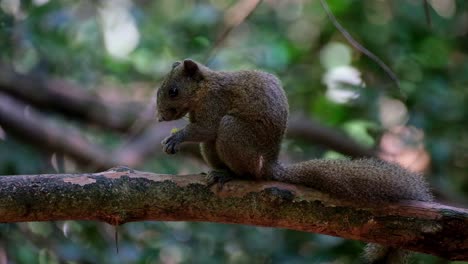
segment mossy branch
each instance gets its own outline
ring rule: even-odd
[[[283,228],[324,234],[400,247],[439,256],[453,260],[468,260],[468,210],[435,203],[408,201],[384,206],[358,205],[354,203],[332,199],[327,195],[305,187],[276,182],[231,181],[220,190],[217,186],[207,187],[202,175],[190,175],[182,176],[157,174],[137,171],[124,167],[118,167],[104,172],[91,174],[62,174],[5,176],[0,177],[0,222],[48,221],[63,220],[86,220],[103,221],[116,225],[134,221],[156,220],[161,221],[196,221],[230,223]]]

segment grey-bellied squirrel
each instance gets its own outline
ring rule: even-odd
[[[202,156],[213,170],[208,173],[208,182],[221,184],[233,178],[260,179],[268,179],[308,186],[328,194],[334,197],[369,203],[381,203],[402,200],[410,200],[433,201],[427,184],[421,175],[409,172],[397,165],[373,159],[347,160],[335,160],[317,159],[284,166],[278,160],[280,145],[287,127],[288,111],[288,102],[280,82],[274,75],[260,71],[214,71],[190,59],[180,62],[175,62],[157,92],[157,113],[159,121],[166,121],[178,119],[189,114],[189,125],[167,137],[162,143],[164,151],[169,154],[175,154],[182,142],[200,142]],[[368,244],[365,255],[369,263],[405,263],[405,251],[374,244]]]

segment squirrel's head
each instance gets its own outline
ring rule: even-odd
[[[177,62],[173,63],[171,72],[167,75],[157,93],[157,115],[158,121],[167,121],[179,119],[185,115],[190,111],[194,101],[196,91],[198,90],[199,84],[203,79],[202,71],[205,67],[190,59],[187,59],[182,62]]]

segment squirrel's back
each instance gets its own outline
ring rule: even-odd
[[[255,120],[264,119],[270,119],[279,125],[283,127],[282,130],[286,129],[288,112],[288,102],[280,81],[277,77],[269,73],[258,71],[235,71],[233,72],[215,72],[212,76],[212,81],[217,82],[222,82],[227,97],[231,99],[231,108],[229,114],[235,115],[243,118]],[[207,85],[213,87],[208,81]]]

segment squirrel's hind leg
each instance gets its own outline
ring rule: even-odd
[[[208,141],[210,142],[206,142],[200,143],[200,149],[202,156],[205,161],[212,169],[219,170],[223,170],[228,169],[227,165],[222,161],[218,154],[216,150],[216,142],[214,141]]]
[[[213,185],[217,184],[218,185],[218,189],[222,189],[225,183],[226,183],[234,179],[233,175],[230,171],[226,170],[211,170],[206,176],[207,185],[210,187]]]
[[[211,141],[209,142],[205,142],[200,144],[201,153],[204,159],[207,163],[212,169],[206,176],[206,180],[209,187],[210,186],[217,184],[220,189],[222,188],[225,183],[233,179],[233,173],[229,169],[225,163],[221,160],[216,150],[216,141]]]
[[[261,179],[265,178],[265,167],[270,163],[268,155],[264,155],[265,149],[271,149],[271,147],[266,145],[259,137],[255,127],[250,123],[244,121],[239,118],[229,115],[227,115],[222,118],[218,131],[216,142],[216,149],[218,154],[221,159],[235,175],[236,177],[243,178],[250,178]]]

